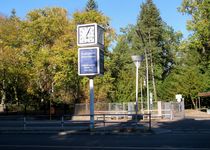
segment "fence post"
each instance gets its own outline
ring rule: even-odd
[[[162,105],[161,101],[159,101],[157,102],[158,110],[158,116],[161,116],[162,118]]]
[[[151,131],[151,113],[149,113],[149,131]]]
[[[23,122],[24,130],[26,130],[26,117],[24,115]]]
[[[171,108],[171,120],[173,120],[173,110]]]
[[[103,114],[103,121],[104,131],[105,129],[105,114]]]
[[[109,108],[108,108],[110,112],[111,110],[111,103],[107,103],[109,104]]]
[[[61,120],[61,127],[63,130],[64,124],[64,117],[62,115]]]

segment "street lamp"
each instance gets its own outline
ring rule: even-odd
[[[138,70],[140,66],[140,63],[143,61],[144,57],[143,55],[139,56],[140,55],[135,55],[131,56],[132,60],[136,66],[136,109],[135,107],[136,114],[136,118],[137,120],[138,108]]]

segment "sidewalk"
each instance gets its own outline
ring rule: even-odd
[[[17,134],[21,133],[46,134],[44,133],[73,134],[93,134],[91,133],[98,134],[167,134],[182,134],[180,133],[188,134],[192,133],[205,134],[210,133],[210,115],[204,112],[202,112],[195,110],[186,110],[185,118],[184,119],[174,120],[160,120],[152,121],[152,129],[153,130],[149,131],[148,124],[147,122],[144,123],[140,121],[140,123],[137,127],[135,124],[111,124],[107,125],[104,129],[103,124],[102,124],[95,127],[94,131],[90,132],[88,124],[65,124],[65,126],[61,126],[63,125],[58,121],[53,123],[45,122],[46,124],[45,125],[43,120],[42,124],[38,123],[36,127],[35,125],[29,126],[27,123],[24,129],[24,121],[18,120],[19,125],[17,122],[13,123],[2,121],[0,125],[0,134],[7,133],[17,133]],[[11,125],[13,126],[8,126]]]
[[[206,112],[202,112],[197,110],[185,110],[185,119],[166,121],[157,121],[152,123],[153,131],[158,134],[166,133],[177,134],[190,134],[194,133],[199,134],[209,134],[210,132],[210,114],[209,116]]]

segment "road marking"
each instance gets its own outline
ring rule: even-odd
[[[47,148],[64,149],[72,149],[70,148],[75,149],[117,149],[122,150],[126,149],[127,150],[127,149],[132,150],[151,150],[149,149],[158,150],[209,150],[209,148],[195,148],[173,147],[110,147],[94,146],[60,146],[44,145],[0,145],[0,149],[1,147],[3,148],[7,147],[8,148]]]

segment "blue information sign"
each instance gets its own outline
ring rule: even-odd
[[[98,74],[103,74],[104,66],[104,56],[103,51],[102,51],[97,47],[92,47],[88,48],[79,48],[78,55],[78,70],[79,75],[89,76],[100,75]]]

